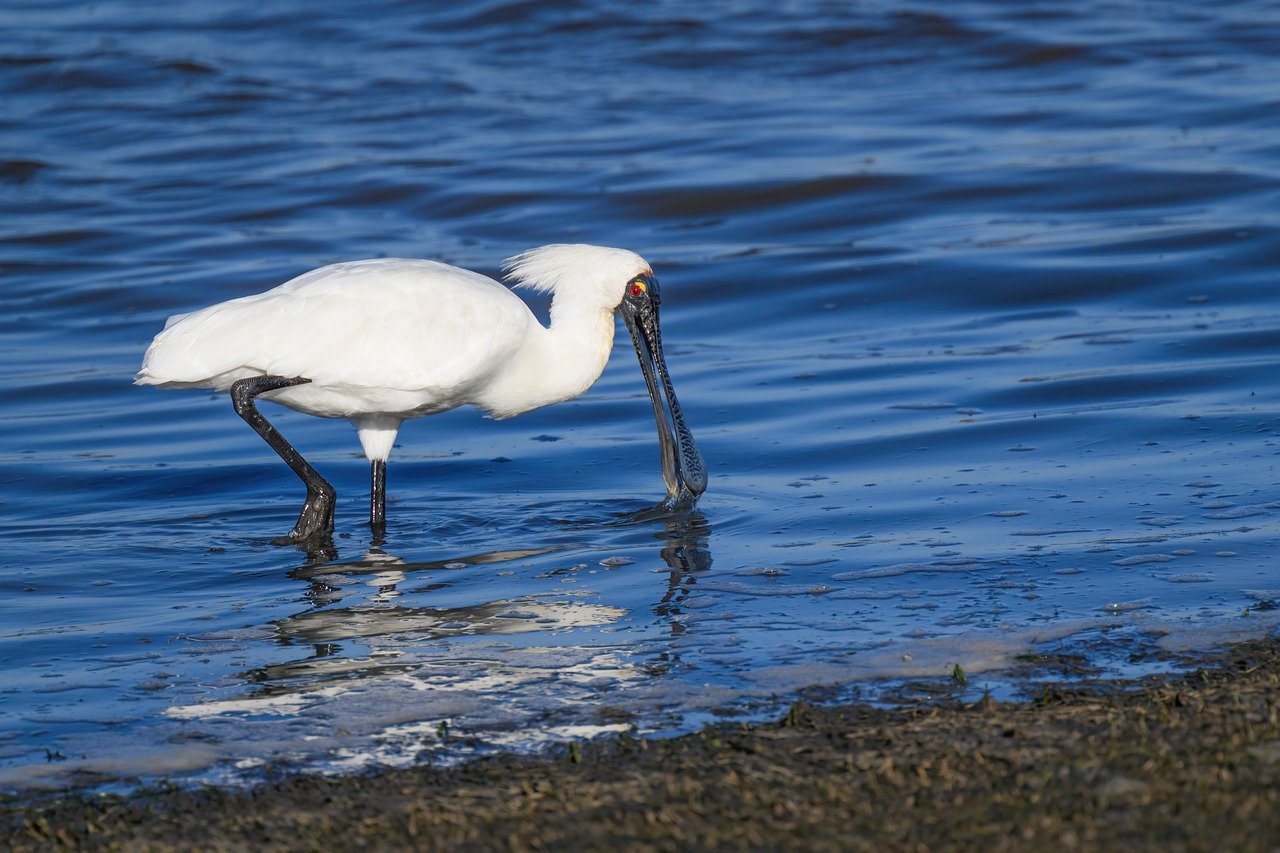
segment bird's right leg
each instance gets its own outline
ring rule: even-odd
[[[385,534],[386,527],[385,516],[386,486],[386,460],[372,460],[371,465],[371,486],[370,523],[375,539],[375,544],[381,544],[381,539]]]
[[[259,412],[253,400],[260,394],[309,382],[309,379],[268,375],[239,380],[231,386],[231,396],[235,411],[259,434],[306,485],[307,497],[296,525],[291,533],[276,540],[277,544],[297,543],[328,536],[332,533],[336,491],[284,438]]]

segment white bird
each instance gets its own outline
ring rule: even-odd
[[[256,397],[316,416],[351,420],[371,465],[371,525],[379,537],[385,526],[386,463],[402,421],[472,404],[498,420],[579,396],[600,377],[612,349],[615,313],[621,315],[631,333],[657,421],[663,477],[671,499],[694,500],[706,489],[706,466],[684,419],[666,368],[659,326],[660,288],[647,261],[624,249],[562,244],[535,248],[509,259],[504,268],[515,285],[553,294],[549,327],[544,327],[512,290],[481,274],[430,260],[378,259],[340,263],[313,270],[264,293],[230,300],[169,319],[147,350],[134,383],[165,388],[208,388],[230,392],[235,410],[269,444],[304,482],[308,494],[295,528],[277,542],[306,542],[331,535],[335,491],[257,410]]]

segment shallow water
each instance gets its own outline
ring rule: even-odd
[[[1158,650],[1187,651],[1276,630],[1280,325],[1280,146],[1275,139],[1280,21],[1270,4],[1021,3],[775,4],[480,3],[434,12],[394,1],[339,5],[40,2],[1,11],[0,421],[0,786],[95,784],[140,776],[232,780],[272,762],[335,770],[537,745],[616,729],[674,732],[716,714],[768,710],[811,685],[874,696],[883,678],[944,679],[960,664],[977,691],[1022,652],[1076,651],[1109,673],[1140,671]],[[324,262],[378,255],[434,257],[495,274],[502,257],[556,240],[599,242],[640,250],[662,278],[668,363],[713,477],[695,511],[664,511],[652,416],[631,348],[621,342],[602,380],[581,399],[497,424],[465,410],[406,425],[391,463],[388,541],[372,549],[367,528],[367,469],[348,425],[275,411],[278,425],[340,491],[336,559],[268,544],[294,523],[301,487],[221,397],[131,387],[143,348],[168,315],[266,288]]]

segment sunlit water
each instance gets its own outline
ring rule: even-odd
[[[1280,340],[1280,146],[1276,134],[1280,30],[1272,4],[1132,3],[471,3],[432,13],[410,3],[77,3],[42,0],[0,11],[0,271],[0,787],[94,783],[130,778],[249,779],[266,763],[333,770],[523,748],[610,731],[675,732],[722,713],[763,713],[812,686],[873,697],[889,677],[946,680],[958,663],[978,691],[1024,652],[1071,651],[1111,673],[1139,671],[1160,650],[1190,650],[1275,630]],[[375,550],[366,527],[367,469],[350,426],[265,408],[340,492],[336,559],[268,544],[292,525],[303,494],[299,483],[219,396],[131,387],[142,350],[169,314],[264,289],[324,262],[383,254],[440,258],[494,274],[502,257],[555,240],[634,247],[660,273],[669,364],[713,478],[694,512],[664,512],[653,420],[631,348],[621,342],[602,380],[582,399],[498,424],[465,410],[406,425],[391,463],[388,540]]]

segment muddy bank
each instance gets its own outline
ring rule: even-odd
[[[712,845],[860,849],[935,849],[948,843],[999,848],[1274,849],[1280,842],[1280,640],[1240,645],[1205,660],[1191,675],[1050,690],[1031,704],[974,703],[878,709],[865,706],[795,707],[781,720],[770,724],[716,726],[672,741],[643,741],[627,738],[567,747],[551,759],[498,758],[453,770],[413,769],[355,778],[296,777],[233,795],[213,790],[148,792],[125,799],[63,801],[6,807],[5,828],[14,849],[167,847],[317,849],[331,847],[490,847],[504,849],[636,845],[673,849]]]

